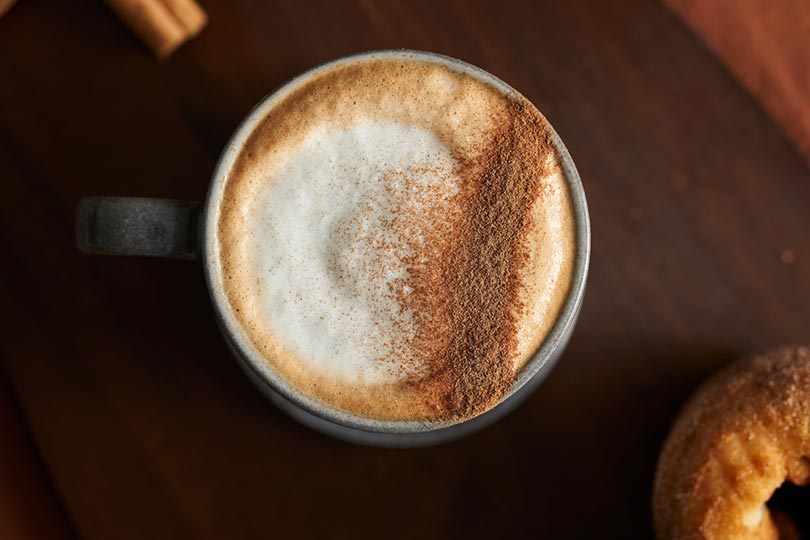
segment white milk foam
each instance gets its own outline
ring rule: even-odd
[[[456,160],[435,134],[421,127],[385,120],[368,120],[346,127],[318,126],[269,170],[261,172],[261,187],[248,213],[246,253],[258,287],[258,310],[270,332],[314,372],[334,379],[362,384],[379,384],[403,380],[419,368],[408,345],[417,331],[413,315],[399,300],[411,293],[405,282],[408,277],[406,257],[422,256],[427,228],[436,226],[423,216],[438,205],[449,205],[460,186]]]

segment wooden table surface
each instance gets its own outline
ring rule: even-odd
[[[742,353],[785,342],[810,342],[810,171],[759,107],[673,15],[655,1],[339,2],[202,0],[212,22],[202,35],[163,63],[153,60],[103,4],[23,0],[0,21],[0,252],[2,259],[2,367],[56,499],[75,534],[89,539],[134,538],[371,537],[380,538],[650,538],[650,485],[659,448],[677,409],[701,379]],[[202,198],[219,152],[239,121],[262,96],[292,76],[324,61],[355,51],[400,47],[437,51],[477,64],[523,91],[553,122],[578,165],[589,201],[593,227],[593,251],[589,285],[579,324],[569,348],[549,378],[525,404],[497,425],[455,443],[417,450],[384,450],[342,444],[297,425],[261,396],[232,360],[218,332],[199,264],[174,261],[85,257],[73,244],[73,213],[80,196],[121,195]]]

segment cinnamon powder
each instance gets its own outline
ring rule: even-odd
[[[440,419],[466,419],[484,412],[499,402],[509,391],[515,380],[515,362],[518,344],[518,318],[524,307],[520,298],[521,274],[530,257],[526,239],[531,226],[531,211],[542,190],[542,180],[546,175],[546,161],[553,150],[549,132],[537,110],[525,100],[516,100],[511,103],[490,144],[477,159],[462,162],[461,175],[464,180],[457,215],[447,216],[447,220],[455,223],[452,234],[436,239],[442,253],[438,263],[425,268],[414,264],[410,270],[415,302],[422,304],[412,306],[425,330],[419,342],[429,362],[430,375],[416,382],[430,407]],[[442,314],[428,318],[427,313]]]

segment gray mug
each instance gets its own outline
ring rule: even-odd
[[[81,251],[91,254],[145,256],[191,259],[201,259],[208,288],[220,328],[233,354],[248,376],[269,398],[296,420],[312,428],[340,439],[367,445],[402,447],[432,445],[465,435],[497,421],[526,398],[545,378],[562,353],[573,331],[583,298],[590,257],[590,224],[585,196],[578,173],[566,148],[551,127],[552,137],[570,193],[576,225],[576,252],[571,287],[557,320],[539,348],[519,372],[511,390],[498,405],[481,415],[459,423],[429,423],[410,421],[384,421],[362,417],[327,407],[302,394],[273,372],[247,338],[231,311],[219,276],[217,225],[223,188],[234,161],[257,124],[289,93],[306,84],[311,77],[340,65],[370,58],[406,58],[441,64],[491,84],[507,93],[515,92],[510,86],[485,71],[456,59],[426,52],[399,50],[369,52],[343,58],[315,68],[300,75],[265,97],[248,115],[235,132],[218,161],[204,202],[122,197],[95,197],[83,199],[78,206],[76,220],[77,243]]]

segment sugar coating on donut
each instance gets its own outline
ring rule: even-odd
[[[791,345],[736,362],[704,383],[686,403],[667,438],[658,463],[653,494],[654,523],[658,540],[681,539],[734,540],[779,539],[779,530],[766,504],[775,490],[786,481],[799,485],[810,483],[810,348]]]

